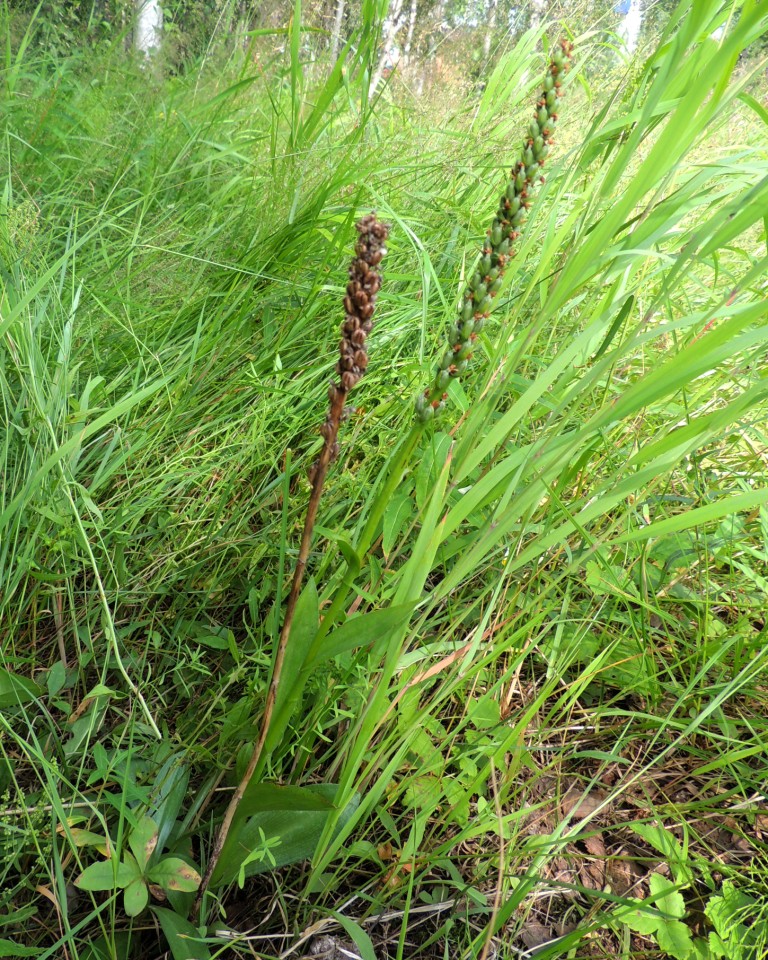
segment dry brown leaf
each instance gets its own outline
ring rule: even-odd
[[[563,818],[570,815],[573,819],[582,820],[593,815],[602,805],[605,800],[604,791],[594,790],[585,793],[573,787],[566,792],[561,801],[561,809]]]
[[[599,834],[594,834],[584,838],[584,844],[587,851],[589,853],[593,856],[602,858],[606,857],[606,848],[601,835]]]
[[[554,938],[553,929],[549,926],[533,921],[527,921],[520,931],[520,937],[526,947],[530,950],[548,943]]]
[[[625,896],[630,893],[634,896],[639,896],[636,886],[641,875],[635,865],[625,860],[611,859],[606,862],[606,877],[612,892],[619,896]]]

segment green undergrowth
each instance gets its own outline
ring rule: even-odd
[[[0,825],[0,955],[79,958],[277,956],[304,933],[326,935],[361,957],[600,956],[761,957],[768,939],[765,779],[765,615],[768,578],[766,219],[768,196],[764,65],[748,57],[767,24],[758,4],[682,3],[647,60],[608,79],[593,74],[590,38],[579,40],[543,184],[465,379],[451,383],[446,411],[428,427],[414,426],[414,398],[428,383],[526,126],[544,68],[542,30],[505,52],[478,98],[429,110],[392,85],[370,100],[366,80],[380,24],[372,3],[342,68],[300,64],[299,21],[265,67],[235,55],[165,79],[111,51],[56,62],[30,48],[6,51],[2,76],[3,179],[0,212]],[[392,225],[367,370],[342,429],[342,452],[326,483],[280,710],[197,927],[188,911],[222,811],[256,739],[324,415],[356,218],[373,208]],[[721,45],[709,34],[730,16]]]

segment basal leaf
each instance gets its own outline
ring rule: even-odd
[[[181,892],[193,892],[197,890],[201,881],[201,877],[197,870],[180,858],[172,857],[166,857],[158,862],[149,872],[148,877],[155,883],[167,890],[175,890]]]
[[[152,907],[152,912],[156,915],[169,946],[174,960],[210,960],[211,954],[200,933],[190,922],[178,914],[166,908]]]
[[[107,891],[126,887],[141,874],[134,862],[122,862],[118,864],[116,871],[112,860],[108,860],[95,863],[86,868],[75,881],[75,885],[83,890],[92,891]]]
[[[250,862],[244,870],[245,877],[311,858],[314,852],[330,815],[328,810],[284,810],[262,812],[250,817],[236,829],[231,830],[221,854],[218,866],[212,878],[214,884],[234,882],[237,878],[242,864],[256,848],[263,845],[265,837],[267,841],[279,840],[279,844],[269,845],[275,865],[266,860]],[[338,788],[331,783],[303,788],[316,791],[323,799],[333,802]],[[359,803],[359,795],[355,795],[338,819],[337,830],[341,828],[353,814]]]
[[[25,703],[31,702],[43,695],[43,691],[41,687],[30,679],[20,676],[0,667],[0,709],[10,709]]]
[[[144,816],[130,834],[128,840],[130,848],[134,855],[142,874],[156,847],[158,838],[158,828],[154,821],[148,816]]]
[[[147,886],[142,877],[137,877],[125,888],[124,895],[124,906],[126,913],[129,917],[134,917],[139,915],[147,906],[149,899],[149,892]]]

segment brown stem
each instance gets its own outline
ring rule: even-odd
[[[386,250],[384,246],[389,229],[372,215],[364,217],[356,226],[359,234],[355,257],[349,271],[350,280],[344,302],[346,312],[337,370],[341,383],[332,385],[329,391],[329,410],[321,431],[324,441],[323,449],[310,474],[311,492],[299,550],[259,732],[248,766],[227,807],[212,848],[205,873],[197,892],[191,913],[192,922],[197,921],[202,901],[219,860],[239,805],[260,761],[272,719],[293,621],[311,545],[313,531],[323,487],[329,466],[338,453],[337,437],[347,395],[363,374],[367,365],[365,341],[371,328],[374,304],[381,281],[377,268]]]

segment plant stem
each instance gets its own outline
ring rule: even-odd
[[[191,913],[193,922],[197,919],[202,901],[218,863],[240,803],[261,759],[273,716],[296,608],[309,555],[318,508],[329,465],[338,454],[337,438],[348,393],[363,375],[368,363],[366,340],[372,328],[375,302],[382,281],[377,268],[386,252],[387,226],[378,222],[374,214],[370,214],[355,224],[359,235],[356,247],[356,256],[349,269],[349,281],[344,302],[346,316],[343,326],[337,368],[339,382],[330,386],[329,393],[329,411],[321,429],[324,442],[321,452],[310,473],[311,491],[299,550],[281,632],[278,643],[258,736],[247,767],[228,805],[214,842],[203,879],[198,889]]]

